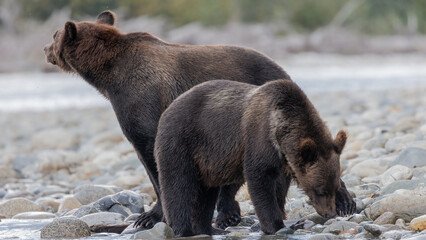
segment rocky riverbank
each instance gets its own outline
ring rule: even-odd
[[[141,211],[148,211],[155,202],[156,196],[145,172],[131,146],[124,138],[111,108],[101,108],[59,110],[51,112],[16,112],[0,113],[0,124],[3,128],[0,137],[0,238],[13,238],[25,236],[32,238],[94,237],[127,239],[134,238],[172,237],[173,233],[166,225],[160,224],[151,230],[136,233],[130,225]],[[294,184],[290,187],[286,207],[289,227],[294,220],[307,219],[304,228],[295,231],[289,228],[281,229],[274,238],[318,239],[372,238],[395,239],[426,239],[426,88],[420,87],[416,89],[400,89],[381,91],[312,93],[310,97],[334,135],[340,129],[345,129],[349,135],[348,143],[341,157],[343,179],[356,200],[358,214],[329,220],[321,218],[309,204],[309,200]],[[226,236],[215,236],[219,239],[232,236],[241,238],[258,239],[261,235],[258,222],[246,188],[242,188],[237,196],[243,216],[240,226],[227,229],[231,232]]]

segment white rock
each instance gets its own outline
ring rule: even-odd
[[[114,187],[105,185],[96,185],[86,184],[84,185],[78,186],[74,191],[74,196],[81,204],[86,205],[90,203],[94,202],[105,196],[115,194]]]
[[[83,221],[75,217],[62,217],[56,219],[52,222],[44,226],[40,231],[40,237],[43,239],[56,239],[73,238],[71,239],[86,237],[91,236],[91,232],[89,226]]]
[[[356,174],[357,175],[362,178],[369,177],[373,177],[381,174],[382,173],[386,170],[386,164],[383,164],[383,161],[380,159],[369,159],[361,162],[357,164],[350,169],[350,173]]]
[[[380,180],[382,185],[385,186],[393,182],[400,180],[410,180],[413,175],[411,169],[405,166],[399,165],[395,165],[387,170],[381,175]]]
[[[97,212],[99,213],[94,213],[86,215],[80,218],[83,221],[87,223],[89,227],[104,225],[112,225],[116,224],[116,225],[124,223],[124,221],[125,217],[122,215],[118,213],[110,212]]]
[[[47,212],[33,211],[35,212],[25,212],[17,214],[14,217],[13,215],[13,219],[46,219],[55,218],[56,216],[55,214]]]
[[[60,128],[56,128],[54,129],[48,129],[40,131],[33,135],[31,142],[32,149],[67,149],[74,146],[78,145],[78,135],[74,132],[66,129]]]
[[[75,152],[71,151],[56,151],[48,150],[39,153],[37,157],[38,158],[37,165],[39,171],[43,173],[53,173],[63,169],[69,170],[74,167],[78,166],[84,159]]]
[[[0,203],[0,216],[3,216],[7,218],[10,218],[14,216],[19,213],[25,212],[36,211],[44,211],[43,207],[31,201],[24,198],[15,198],[6,201],[2,203]]]
[[[400,151],[405,149],[409,143],[415,141],[417,138],[418,137],[414,134],[406,134],[406,135],[395,137],[388,140],[385,145],[386,150],[390,152]]]

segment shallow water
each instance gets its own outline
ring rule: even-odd
[[[357,56],[324,55],[314,54],[300,54],[278,62],[302,88],[307,94],[322,92],[377,90],[407,88],[414,88],[426,85],[426,58],[421,55]],[[14,73],[12,74],[0,74],[0,111],[38,111],[71,108],[87,108],[109,105],[108,101],[99,93],[77,75],[62,73]]]
[[[44,220],[22,220],[6,219],[2,219],[0,223],[0,239],[40,239],[40,229],[44,226],[52,221],[52,219]],[[244,236],[235,237],[229,236],[214,236],[210,238],[202,238],[203,240],[207,239],[222,240],[265,240],[277,240],[282,239],[297,240],[301,240],[306,239],[311,235],[299,235],[277,236],[266,236],[259,233],[251,233],[250,235]],[[94,234],[90,237],[83,239],[131,239],[132,234],[124,235],[109,233],[101,233],[99,234]]]

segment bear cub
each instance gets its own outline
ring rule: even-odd
[[[220,187],[247,182],[248,189],[263,232],[267,234],[273,234],[283,227],[285,197],[291,181],[295,180],[308,196],[317,212],[325,218],[336,216],[336,196],[341,186],[339,157],[346,142],[346,134],[341,130],[334,139],[312,104],[302,90],[292,80],[278,80],[266,83],[260,87],[248,84],[224,80],[216,80],[200,84],[178,97],[161,116],[155,144],[155,155],[158,167],[161,195],[166,222],[173,228],[177,236],[188,236],[200,234],[211,234],[213,229],[211,225],[214,210]]]

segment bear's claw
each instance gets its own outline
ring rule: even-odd
[[[240,213],[230,212],[227,213],[223,212],[219,212],[217,217],[216,220],[216,227],[220,229],[224,229],[230,226],[234,226],[238,225],[239,222],[240,224],[241,218],[239,214]]]
[[[136,228],[139,227],[150,229],[151,228],[157,223],[161,221],[162,221],[163,215],[161,211],[159,212],[155,206],[154,207],[154,208],[147,212],[142,213],[137,219],[133,226]]]
[[[336,212],[337,212],[339,216],[344,216],[351,215],[356,212],[356,204],[352,197],[349,193],[345,187],[341,187],[336,193],[336,197],[335,201],[336,207]]]

